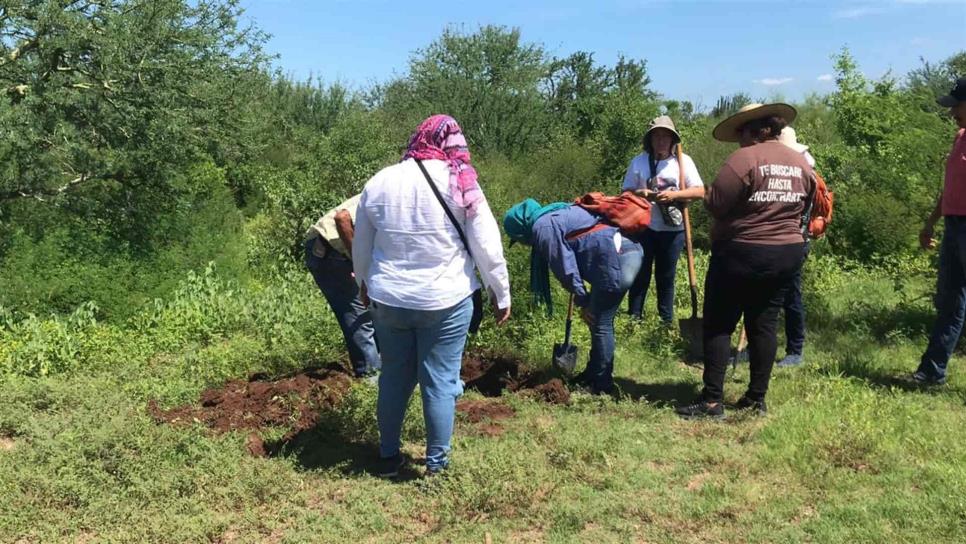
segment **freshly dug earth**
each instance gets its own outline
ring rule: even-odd
[[[475,390],[488,397],[498,397],[505,390],[526,395],[553,404],[570,404],[570,392],[560,379],[554,378],[548,380],[546,376],[530,370],[518,360],[502,356],[493,356],[485,354],[469,353],[464,355],[461,371],[461,377],[468,389]]]
[[[456,403],[456,411],[469,423],[473,425],[474,430],[480,434],[487,436],[497,436],[502,434],[504,430],[499,421],[513,417],[516,413],[513,408],[498,400],[491,399],[460,400]]]
[[[230,380],[223,387],[207,389],[200,394],[198,403],[163,411],[153,400],[148,403],[148,411],[158,423],[183,424],[201,423],[218,433],[240,430],[252,430],[246,441],[246,449],[256,457],[275,455],[298,435],[315,427],[325,409],[336,408],[350,387],[352,380],[345,368],[333,363],[323,368],[307,369],[272,380],[263,374],[252,375],[248,380]],[[505,390],[553,404],[569,404],[570,392],[559,379],[550,379],[529,369],[517,359],[469,352],[464,357],[461,374],[467,390],[475,390],[487,397],[499,397]],[[515,415],[514,409],[498,400],[461,400],[456,409],[484,435],[496,436],[504,430],[497,422]],[[289,429],[280,440],[266,444],[259,434],[260,430],[272,427]]]
[[[148,403],[148,411],[156,421],[175,424],[201,423],[220,433],[244,429],[259,430],[268,427],[280,427],[290,429],[286,436],[293,436],[316,425],[323,410],[337,406],[351,385],[351,379],[346,371],[336,363],[324,368],[305,370],[270,381],[264,374],[253,375],[247,380],[231,380],[220,388],[210,388],[201,393],[198,405],[189,405],[167,410],[161,410],[153,400]],[[253,455],[265,456],[265,447],[258,435],[254,433],[248,437],[247,447]]]

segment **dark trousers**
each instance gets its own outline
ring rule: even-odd
[[[746,396],[754,400],[763,400],[766,395],[777,349],[777,329],[778,315],[785,297],[802,265],[804,258],[803,244],[773,246],[732,242],[715,242],[705,283],[704,308],[704,385],[703,398],[710,402],[722,402],[725,375],[731,350],[731,337],[739,320],[743,316],[747,335],[751,378]]]
[[[794,277],[793,282],[789,288],[784,299],[783,307],[785,316],[786,354],[802,355],[805,338],[805,311],[802,299],[802,269],[800,268]],[[809,252],[809,244],[805,243],[804,248],[804,255],[806,260]]]
[[[940,250],[940,258],[936,292],[934,300],[937,316],[926,351],[923,355],[918,369],[931,378],[938,379],[946,376],[948,362],[955,348],[961,334],[966,313],[966,216],[950,216],[944,218],[945,228]]]
[[[329,304],[341,328],[354,372],[357,376],[362,376],[381,368],[381,358],[377,347],[374,329],[370,312],[363,304],[359,296],[359,289],[352,276],[353,269],[352,262],[330,249],[325,258],[318,257],[311,251],[315,240],[310,240],[305,243],[305,263],[321,292]]]
[[[656,286],[658,314],[665,323],[673,323],[676,266],[685,242],[684,231],[657,231],[647,230],[638,239],[643,249],[643,262],[640,270],[629,290],[628,313],[632,316],[641,318],[653,271]]]

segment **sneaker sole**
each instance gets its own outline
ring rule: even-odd
[[[677,413],[678,417],[687,420],[698,420],[703,419],[718,420],[722,420],[726,419],[726,414],[700,414],[688,415]]]

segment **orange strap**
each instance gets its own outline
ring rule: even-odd
[[[586,235],[612,226],[606,223],[599,223],[587,228],[577,230],[572,232],[565,237],[566,241],[571,241],[579,238]]]

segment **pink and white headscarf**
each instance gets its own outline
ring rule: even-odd
[[[446,161],[450,170],[449,185],[450,195],[458,206],[465,208],[470,215],[474,214],[477,203],[484,198],[477,179],[477,173],[471,164],[471,159],[466,140],[456,120],[447,115],[438,114],[428,118],[421,123],[411,137],[406,151],[401,160],[412,158],[420,160],[436,159]]]

